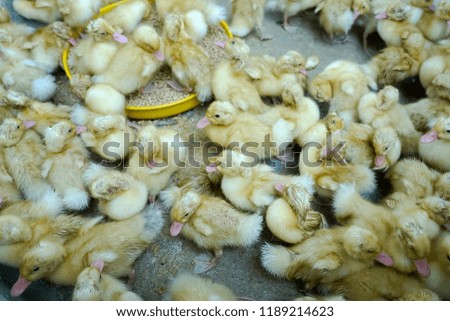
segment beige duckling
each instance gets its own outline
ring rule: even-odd
[[[236,301],[237,298],[230,288],[223,284],[216,282],[211,279],[188,273],[180,273],[170,282],[168,298],[171,301]]]
[[[273,36],[264,33],[263,26],[266,0],[232,0],[231,3],[232,10],[231,11],[232,20],[230,24],[230,29],[233,35],[240,37],[245,37],[248,35],[254,30],[257,37],[261,40],[270,40]]]
[[[161,213],[155,206],[149,206],[140,214],[126,220],[118,221],[112,221],[96,225],[63,245],[59,243],[45,240],[40,242],[26,252],[20,264],[20,276],[11,289],[11,296],[20,296],[32,282],[44,278],[55,284],[74,286],[81,271],[93,264],[104,264],[104,272],[115,277],[124,277],[129,275],[135,261],[155,238],[159,233],[163,224]]]
[[[270,273],[276,276],[286,278],[292,280],[296,279],[306,281],[306,288],[312,288],[317,285],[329,283],[370,267],[375,264],[375,258],[382,252],[382,244],[378,237],[373,233],[366,229],[355,225],[350,226],[340,227],[329,229],[323,229],[318,231],[311,237],[298,244],[288,247],[280,245],[273,245],[266,243],[262,248],[262,257],[261,261],[264,268]]]
[[[47,129],[44,138],[45,146],[47,154],[43,163],[41,173],[44,178],[46,178],[55,190],[62,198],[65,208],[76,211],[85,209],[89,206],[90,197],[84,186],[82,177],[89,164],[89,158],[88,153],[82,141],[77,135],[80,130],[74,124],[69,121],[64,121],[55,124]]]
[[[105,273],[102,273],[103,265],[100,263],[93,266],[87,267],[78,275],[72,296],[72,301],[142,301],[142,298],[135,293],[129,290],[127,286],[123,282],[116,278]]]
[[[444,172],[450,171],[450,164],[447,157],[450,157],[450,117],[448,117],[439,119],[431,130],[426,134],[421,137],[419,144],[419,154],[423,161],[434,168]]]
[[[139,129],[137,136],[138,147],[132,151],[130,155],[126,173],[132,176],[146,185],[149,195],[149,200],[154,201],[159,192],[166,188],[169,184],[172,176],[182,166],[186,159],[187,154],[187,150],[184,144],[186,143],[174,130],[167,128],[157,128],[153,125],[149,125]]]
[[[36,20],[45,23],[51,23],[61,19],[62,17],[56,0],[13,0],[12,3],[14,10],[22,16],[28,19]]]
[[[112,169],[109,169],[97,164],[90,164],[83,176],[83,180],[93,198],[99,200],[99,211],[113,220],[123,220],[139,214],[145,207],[148,200],[147,196],[148,192],[144,183],[138,180],[129,174]]]
[[[196,243],[198,246],[214,253],[214,257],[204,266],[198,265],[195,270],[199,273],[204,272],[214,267],[223,255],[223,247],[230,246],[247,247],[252,245],[259,239],[262,228],[263,218],[259,213],[251,214],[247,214],[236,209],[230,204],[220,198],[199,194],[194,191],[181,189],[176,187],[173,187],[165,191],[161,192],[160,196],[166,206],[171,208],[170,216],[172,220],[170,231],[171,236],[175,237],[180,234]]]

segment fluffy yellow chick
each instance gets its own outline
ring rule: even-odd
[[[224,6],[219,5],[212,1],[202,0],[155,0],[156,8],[159,17],[163,19],[168,15],[172,13],[179,14],[186,14],[193,11],[197,11],[201,13],[204,17],[205,21],[210,25],[216,25],[222,20],[226,20],[227,12]]]
[[[426,259],[430,251],[431,240],[436,237],[439,232],[439,226],[429,218],[427,213],[417,207],[410,211],[408,209],[398,208],[395,213],[386,207],[374,204],[362,198],[353,185],[343,185],[336,191],[333,204],[337,220],[342,224],[355,224],[363,226],[376,234],[382,243],[384,253],[376,259],[384,265],[391,266],[401,272],[408,273],[417,272],[421,275],[426,276],[430,274],[429,266]]]
[[[109,114],[117,114],[125,116],[126,99],[124,95],[112,87],[108,85],[104,84],[95,84],[87,89],[84,99],[86,105],[90,110],[100,114],[108,115]]]
[[[311,209],[311,194],[307,189],[301,186],[291,185],[284,186],[280,184],[279,188],[282,196],[271,203],[267,209],[265,219],[268,228],[276,237],[285,242],[292,244],[297,244],[310,237],[319,229],[328,226],[325,218],[322,214]]]
[[[323,229],[318,231],[311,237],[298,244],[288,247],[277,245],[265,244],[262,248],[261,261],[264,268],[270,273],[276,276],[286,278],[292,280],[296,279],[305,281],[306,287],[310,289],[320,284],[329,283],[370,267],[375,264],[375,258],[381,253],[382,247],[382,243],[375,234],[364,228],[354,225],[346,227],[338,227],[330,229]]]
[[[32,282],[44,278],[53,283],[63,285],[75,285],[78,276],[83,269],[94,264],[104,264],[104,272],[115,277],[124,277],[129,275],[135,261],[155,238],[159,233],[163,224],[161,213],[155,206],[149,206],[140,214],[126,220],[118,221],[113,221],[95,225],[87,231],[79,235],[63,245],[59,243],[45,240],[40,242],[26,252],[20,265],[20,277],[11,289],[11,296],[20,296]]]
[[[57,4],[58,0],[13,0],[12,3],[14,10],[22,16],[28,19],[36,20],[45,23],[51,23],[55,21],[60,20],[62,17]]]
[[[125,95],[129,94],[146,86],[160,68],[164,59],[161,46],[161,39],[155,29],[150,25],[142,25],[137,27],[133,33],[132,38],[128,43],[119,48],[106,69],[94,76],[92,80],[94,84],[105,84],[109,85]],[[122,80],[126,78],[126,83]]]
[[[47,129],[44,138],[45,146],[47,154],[42,165],[41,175],[46,178],[55,190],[61,197],[66,209],[75,211],[82,210],[88,207],[90,199],[89,195],[83,184],[82,176],[89,163],[88,153],[81,139],[77,136],[79,129],[72,123],[67,121],[57,123]]]
[[[127,286],[120,280],[101,271],[103,267],[100,263],[100,266],[95,266],[87,267],[78,275],[72,296],[72,301],[142,301],[142,299],[135,293],[129,290]]]
[[[104,0],[81,0],[77,1],[63,0],[56,0],[59,10],[65,23],[72,27],[83,27],[98,13],[100,9],[104,4]]]
[[[343,295],[346,300],[357,301],[398,301],[436,301],[441,299],[437,293],[430,290],[429,287],[423,285],[416,277],[402,273],[390,268],[379,266],[375,266],[370,268],[359,271],[344,278],[336,281],[329,285],[325,286],[325,290]]]
[[[320,102],[330,102],[329,112],[336,112],[340,117],[344,119],[346,124],[358,121],[357,108],[360,98],[369,91],[369,87],[373,89],[377,88],[376,83],[367,76],[359,65],[349,61],[339,60],[329,65],[320,73],[311,80],[308,85],[308,91],[312,97]]]
[[[171,281],[168,292],[168,300],[173,301],[236,301],[237,299],[236,295],[226,285],[219,283],[207,278],[187,273],[180,273]]]
[[[95,113],[78,104],[74,109],[71,115],[71,119],[76,125],[86,127],[86,130],[79,135],[86,145],[103,158],[110,161],[122,160],[126,158],[129,152],[130,147],[135,141],[135,133],[129,126],[125,117],[118,114],[104,115]]]
[[[114,29],[121,30],[123,33],[128,34],[133,32],[141,21],[149,16],[152,9],[149,0],[131,0],[124,3],[119,4],[109,12],[102,16]]]
[[[143,210],[147,203],[147,189],[144,183],[139,181],[129,174],[110,169],[105,168],[97,164],[91,164],[84,173],[83,178],[84,183],[88,188],[92,197],[99,200],[99,208],[100,212],[115,220],[123,220],[139,214]]]
[[[448,38],[450,35],[449,20],[450,22],[450,3],[447,1],[441,1],[436,4],[434,11],[425,9],[420,19],[416,25],[428,40],[435,42]]]
[[[448,54],[446,55],[439,55],[433,56],[425,61],[421,66],[419,75],[420,81],[423,87],[427,89],[427,95],[431,98],[442,98],[450,101],[450,87],[449,83],[450,75],[450,64],[449,60],[450,55]]]
[[[318,143],[323,146],[325,146],[327,139],[327,135],[331,135],[335,137],[338,137],[345,126],[344,120],[335,113],[331,112],[317,122],[309,129],[303,134],[302,139],[303,143],[302,146],[311,142]]]
[[[227,246],[234,246],[247,247],[252,245],[259,239],[262,228],[263,218],[259,213],[251,214],[247,214],[236,209],[230,204],[220,198],[202,195],[190,190],[182,190],[176,187],[173,187],[161,193],[160,196],[166,206],[171,208],[170,216],[172,221],[170,232],[171,236],[175,237],[180,234],[191,240],[201,248],[205,249],[214,253],[213,259],[204,266],[200,266],[196,267],[196,271],[200,273],[204,272],[214,267],[223,255],[223,248]]]
[[[137,136],[137,147],[131,152],[126,172],[144,183],[148,189],[150,201],[154,201],[159,192],[167,187],[173,174],[178,171],[179,167],[182,167],[186,159],[187,153],[186,143],[174,130],[167,128],[157,128],[153,125],[149,125],[139,129]]]
[[[447,232],[442,232],[434,242],[432,248],[431,253],[428,258],[430,263],[431,273],[428,278],[422,277],[421,280],[425,286],[435,292],[444,300],[448,300],[450,297],[450,258],[450,232],[446,231]]]
[[[25,123],[15,118],[9,118],[4,120],[0,125],[0,146],[2,146],[2,152],[4,159],[4,164],[7,171],[14,180],[16,185],[27,199],[36,200],[41,199],[44,195],[49,194],[54,192],[49,183],[42,178],[40,169],[45,155],[44,147],[41,139],[37,133],[30,129],[25,128],[32,126],[34,122]]]
[[[254,30],[257,37],[261,40],[268,40],[274,37],[268,34],[264,34],[263,30],[264,14],[266,2],[268,0],[253,0],[249,1],[243,0],[232,0],[231,2],[232,10],[231,14],[232,18],[230,25],[230,29],[233,35],[240,37],[246,37],[250,32]]]
[[[241,38],[233,38],[228,40],[225,44],[224,50],[228,57],[219,63],[214,70],[212,76],[212,91],[216,100],[225,101],[229,101],[241,110],[253,113],[262,113],[267,107],[263,102],[258,91],[251,81],[251,75],[255,66],[249,63],[250,47]]]
[[[333,44],[346,42],[348,38],[348,34],[355,21],[357,20],[359,16],[367,14],[370,9],[370,2],[367,0],[340,0],[336,1],[330,0],[324,0],[316,7],[315,11],[316,13],[320,11],[319,22],[325,30],[330,40]]]
[[[440,98],[425,98],[416,102],[404,105],[407,112],[414,124],[416,130],[420,131],[424,133],[430,130],[430,124],[434,124],[440,119],[449,115],[450,115],[450,106],[447,100]]]
[[[165,17],[163,28],[164,55],[168,64],[171,68],[173,74],[178,82],[187,89],[194,90],[197,95],[198,99],[202,102],[209,100],[212,95],[211,83],[212,73],[212,68],[211,61],[206,51],[196,43],[187,33],[185,23],[182,16],[175,14],[171,14]]]
[[[296,15],[300,12],[310,9],[314,8],[321,3],[321,0],[268,0],[266,6],[269,10],[276,11],[281,11],[283,14],[283,23],[282,25],[285,30],[289,32],[294,32],[298,29],[295,27],[289,26],[289,18]]]
[[[211,171],[217,170],[222,174],[221,187],[223,193],[230,202],[238,208],[245,210],[252,211],[268,206],[276,199],[277,189],[278,184],[288,185],[291,184],[304,188],[311,194],[314,192],[313,183],[310,177],[306,175],[298,176],[292,176],[280,175],[274,172],[274,169],[264,164],[258,164],[258,161],[250,156],[241,153],[237,151],[225,150],[217,160],[221,164],[217,167],[207,168]]]
[[[391,127],[381,127],[383,128],[376,129],[373,136],[372,143],[374,150],[376,156],[375,157],[373,167],[376,170],[380,170],[385,171],[392,166],[399,160],[401,155],[402,147],[401,141],[396,131]]]
[[[428,133],[422,136],[419,143],[419,155],[427,164],[441,171],[446,172],[450,171],[450,164],[448,161],[448,157],[450,157],[450,116],[439,120]]]
[[[214,101],[208,108],[204,118],[198,122],[197,128],[204,129],[207,136],[211,141],[226,148],[233,148],[238,147],[259,158],[264,158],[282,155],[285,149],[289,143],[293,142],[294,136],[295,124],[282,118],[278,120],[272,125],[268,125],[261,120],[257,119],[253,114],[244,112],[239,109],[229,102],[223,101]]]

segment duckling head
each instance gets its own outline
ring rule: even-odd
[[[219,126],[227,126],[234,122],[236,118],[238,111],[237,107],[234,106],[231,102],[223,101],[214,101],[208,108],[206,113],[206,117],[211,124]]]
[[[95,301],[100,300],[101,296],[100,287],[101,289],[101,273],[99,269],[95,267],[87,267],[78,275],[77,280],[72,297],[74,301]]]
[[[238,60],[242,59],[247,58],[250,53],[250,48],[245,42],[243,39],[235,37],[228,39],[228,40],[225,44],[224,50],[227,55],[228,56],[232,59],[236,59]]]
[[[136,45],[140,47],[144,50],[150,53],[154,53],[161,49],[161,41],[160,37],[154,28],[150,25],[142,25],[137,27],[133,34],[133,40],[135,41]]]
[[[372,144],[375,151],[376,156],[374,162],[374,169],[381,170],[385,171],[391,166],[393,165],[392,161],[397,161],[400,155],[401,151],[401,144],[397,132],[393,128],[389,127],[384,127],[376,130],[373,137]],[[391,155],[395,153],[395,155]]]
[[[399,98],[399,93],[398,89],[392,86],[387,86],[381,90],[377,95],[378,100],[377,107],[378,109],[383,110],[387,110],[392,107],[392,105],[398,102]]]
[[[201,204],[201,198],[196,192],[192,191],[187,191],[181,195],[177,202],[175,202],[172,208],[171,214],[171,218],[173,222],[171,226],[170,231],[171,236],[177,236],[181,231],[183,227],[190,219],[195,212]]]
[[[46,147],[47,151],[55,153],[62,151],[67,144],[72,138],[76,136],[77,132],[77,127],[69,121],[61,121],[46,129],[44,135],[44,140]]]
[[[0,145],[7,147],[13,146],[17,144],[21,140],[25,133],[26,126],[23,122],[18,119],[14,118],[8,118],[4,119],[0,126]]]
[[[316,100],[320,102],[328,102],[332,99],[333,95],[333,91],[330,82],[319,75],[314,78],[310,83],[308,87],[308,91],[312,97]]]

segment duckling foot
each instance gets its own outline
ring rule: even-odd
[[[221,250],[216,250],[213,257],[212,257],[208,254],[201,254],[197,256],[194,260],[195,264],[195,267],[193,271],[194,273],[199,274],[206,272],[213,268],[219,262],[223,255],[223,251]]]
[[[152,82],[148,83],[145,87],[140,88],[139,91],[141,94],[148,93],[152,92],[154,90],[155,86],[156,85]]]
[[[151,196],[149,193],[148,198],[150,204],[154,204],[156,200],[156,196],[152,195]]]
[[[274,36],[273,35],[264,33],[262,29],[260,28],[256,28],[255,32],[259,40],[264,41],[270,40],[274,38]]]
[[[185,88],[180,85],[176,80],[169,80],[165,82],[170,86],[170,87],[176,91],[181,92],[192,92],[192,88]]]
[[[294,33],[298,31],[298,27],[289,26],[289,18],[286,14],[283,19],[283,21],[282,26],[284,30],[290,33]]]

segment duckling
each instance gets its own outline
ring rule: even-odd
[[[374,160],[374,170],[380,170],[385,171],[395,164],[400,158],[402,149],[402,144],[400,139],[396,131],[391,127],[383,127],[375,130],[372,142],[373,146],[376,156]]]
[[[93,112],[106,115],[111,114],[117,114],[125,116],[126,99],[124,95],[112,87],[108,85],[104,84],[95,84],[87,89],[84,99],[86,106]]]
[[[3,101],[9,105],[19,110],[17,117],[25,122],[34,121],[33,129],[42,136],[44,136],[47,129],[48,128],[61,121],[66,121],[70,119],[70,111],[73,109],[69,106],[60,104],[56,105],[51,102],[42,102],[28,97],[22,93],[16,91],[8,90],[3,97]]]
[[[385,265],[390,266],[401,272],[406,273],[418,272],[420,275],[427,276],[430,272],[429,266],[426,260],[430,250],[431,240],[435,238],[439,232],[439,226],[429,218],[427,213],[416,207],[410,212],[402,208],[397,208],[395,213],[387,207],[372,203],[362,198],[353,185],[343,185],[337,189],[334,196],[333,205],[336,217],[339,223],[344,224],[354,224],[363,226],[377,235],[382,243],[384,255],[377,258],[379,262]]]
[[[331,112],[317,122],[309,129],[303,134],[302,139],[304,143],[302,146],[312,142],[316,142],[325,147],[328,133],[334,136],[339,136],[341,132],[344,128],[345,124],[344,120],[335,113]]]
[[[16,45],[21,46],[29,35],[35,32],[35,28],[32,27],[25,24],[12,22],[10,14],[6,7],[0,7],[0,43],[3,45]]]
[[[89,162],[88,153],[81,140],[77,135],[77,127],[69,121],[64,121],[58,123],[47,129],[44,138],[45,146],[47,154],[42,165],[42,176],[47,179],[58,194],[62,197],[65,208],[76,211],[85,209],[89,206],[90,197],[83,184],[82,176],[87,168]]]
[[[103,4],[103,0],[82,0],[78,1],[60,0],[56,0],[59,10],[62,16],[63,21],[67,24],[72,27],[82,27],[86,25],[99,11]]]
[[[94,84],[105,84],[109,85],[125,95],[129,94],[146,86],[160,68],[163,60],[161,49],[161,40],[155,29],[150,25],[139,25],[133,33],[132,40],[117,50],[108,67],[104,70],[93,77],[92,80]],[[122,80],[126,78],[126,83]]]
[[[220,62],[213,71],[212,78],[212,91],[216,100],[225,101],[229,101],[241,110],[257,114],[267,110],[267,106],[263,102],[258,91],[251,81],[252,79],[249,75],[249,67],[247,66],[250,55],[250,47],[240,38],[233,37],[232,39],[228,39],[225,45],[224,50],[228,57]],[[251,66],[252,70],[255,67]]]
[[[139,181],[129,174],[105,168],[97,164],[90,164],[83,176],[84,183],[88,188],[92,197],[99,200],[99,208],[100,212],[115,220],[122,220],[127,219],[138,214],[143,210],[147,203],[147,189],[144,183]]]
[[[105,115],[98,114],[90,111],[81,105],[76,105],[71,115],[71,119],[76,125],[85,127],[86,131],[82,132],[80,136],[84,143],[96,153],[106,160],[113,161],[121,160],[125,159],[128,155],[130,147],[135,141],[135,132],[129,126],[125,117],[119,114]]]
[[[245,148],[245,150],[256,157],[265,158],[282,155],[287,145],[293,142],[294,134],[295,124],[284,119],[279,119],[274,125],[268,125],[261,120],[257,119],[251,113],[247,113],[240,110],[231,103],[226,101],[214,101],[208,108],[205,117],[197,123],[197,128],[204,129],[207,137],[213,142],[227,148],[232,148],[236,147]],[[267,141],[276,143],[272,146],[268,146]]]
[[[301,174],[311,176],[314,180],[317,193],[324,199],[330,199],[341,184],[350,183],[354,183],[359,192],[371,195],[375,190],[377,185],[374,172],[367,165],[353,164],[348,164],[337,151],[331,154],[335,155],[331,158],[323,158],[323,146],[314,144],[306,144],[300,154],[299,169]]]
[[[369,91],[369,87],[376,90],[377,85],[364,73],[359,65],[348,61],[340,60],[334,62],[329,65],[320,73],[311,80],[308,85],[308,91],[312,97],[320,102],[330,102],[329,112],[336,112],[340,117],[344,119],[347,124],[357,121],[357,108],[360,98]]]
[[[158,15],[162,19],[166,18],[166,16],[173,13],[178,14],[185,14],[190,12],[195,11],[201,12],[204,17],[205,21],[210,25],[217,25],[221,20],[225,20],[227,15],[227,10],[222,6],[210,1],[202,0],[155,0],[156,8]]]
[[[175,77],[180,84],[186,88],[193,89],[197,95],[198,99],[202,102],[209,100],[212,95],[211,83],[212,75],[212,68],[211,61],[207,52],[194,41],[187,33],[185,23],[181,15],[171,14],[164,18],[163,33],[164,55],[169,66],[170,66]]]
[[[402,159],[389,169],[386,175],[392,186],[394,191],[403,193],[412,197],[419,199],[423,198],[427,196],[434,195],[435,191],[435,187],[441,176],[439,172],[429,167],[422,161],[415,159]]]
[[[264,33],[263,31],[264,11],[267,0],[254,0],[250,1],[236,0],[231,1],[232,10],[231,17],[232,15],[232,20],[230,24],[230,29],[233,35],[240,37],[246,37],[253,29],[255,32],[257,37],[261,40],[270,40],[273,36]]]
[[[440,98],[425,98],[416,102],[405,105],[404,106],[416,129],[417,130],[423,133],[427,132],[431,129],[430,124],[434,124],[440,119],[450,115],[450,107],[447,100]]]
[[[163,224],[161,212],[154,206],[148,206],[142,213],[129,219],[118,221],[112,221],[96,225],[71,240],[64,245],[47,240],[41,241],[24,254],[19,268],[20,276],[11,289],[11,296],[20,296],[32,282],[44,278],[53,283],[61,285],[75,285],[79,274],[85,268],[95,264],[104,264],[104,272],[114,277],[124,277],[130,274],[134,262],[157,236],[160,232]]]
[[[450,253],[450,232],[446,231],[440,234],[433,244],[431,252],[428,258],[429,264],[430,262],[431,273],[429,277],[421,277],[422,283],[428,288],[435,292],[444,300],[448,300],[450,297],[450,259],[449,261]]]
[[[118,32],[107,23],[106,24],[104,19],[100,18],[88,23],[85,28],[85,37],[77,41],[77,43],[70,51],[68,58],[68,64],[72,69],[74,74],[93,75],[101,73],[109,67],[112,60],[120,47],[121,43],[126,39],[118,38],[114,41],[114,35]]]
[[[257,70],[252,66],[254,58],[250,58],[250,63],[244,69],[252,79],[252,82],[255,86],[261,96],[277,97],[282,95],[283,91],[291,89],[293,87],[291,86],[298,87],[300,83],[302,89],[304,90],[306,86],[306,79],[308,72],[315,69],[319,63],[320,59],[316,56],[313,56],[306,58],[303,55],[296,51],[290,51],[273,62],[270,56],[263,56],[261,64],[263,66]]]
[[[3,120],[0,126],[0,146],[2,146],[2,152],[4,159],[5,168],[13,179],[16,185],[26,198],[32,200],[38,200],[47,194],[54,193],[53,189],[47,181],[42,178],[40,169],[45,156],[45,150],[41,139],[37,133],[32,130],[26,129],[34,124],[32,123],[24,123],[16,118],[9,118]]]
[[[149,125],[139,129],[137,136],[138,148],[131,152],[126,172],[145,184],[149,193],[149,199],[153,202],[159,192],[166,188],[169,184],[172,176],[179,168],[186,159],[187,151],[183,146],[186,142],[182,140],[174,130],[167,128],[157,128],[153,125]]]
[[[372,167],[375,156],[375,152],[372,143],[375,130],[371,126],[358,123],[352,123],[339,134],[336,138],[338,138],[337,149],[342,140],[345,143],[342,148],[342,152],[341,156],[347,163],[355,165],[363,165],[368,167]],[[335,141],[335,137],[332,137]]]
[[[15,11],[22,16],[28,19],[35,20],[45,23],[49,24],[58,20],[61,20],[62,17],[57,4],[57,0],[13,0],[12,4]]]
[[[102,264],[98,268],[95,263],[94,266],[87,267],[78,275],[72,296],[72,301],[142,301],[142,298],[135,293],[129,290],[123,282],[116,278],[105,273],[102,273]]]
[[[285,30],[292,33],[296,31],[298,28],[289,25],[289,18],[296,15],[300,12],[310,9],[314,8],[321,3],[321,0],[268,0],[266,6],[269,10],[276,11],[281,11],[283,14],[283,21],[282,25]]]
[[[447,157],[450,157],[450,116],[439,120],[428,133],[422,136],[419,143],[419,155],[427,164],[441,171],[446,172],[450,171],[450,164],[447,160]]]
[[[448,38],[450,35],[450,30],[448,21],[450,21],[450,3],[447,1],[441,1],[434,7],[436,7],[434,11],[430,10],[424,10],[420,20],[418,21],[417,26],[427,39],[431,41],[436,42]]]
[[[310,289],[320,284],[329,283],[370,267],[375,264],[375,258],[382,252],[382,243],[375,234],[364,228],[354,225],[351,226],[339,227],[319,230],[311,237],[298,244],[288,247],[277,245],[273,245],[266,243],[262,248],[261,261],[264,268],[270,273],[276,276],[286,278],[291,280],[296,279],[306,282],[306,288]]]
[[[305,187],[293,185],[280,186],[281,197],[272,202],[267,209],[265,219],[267,225],[269,229],[276,237],[285,242],[291,244],[297,244],[310,237],[319,229],[328,226],[325,218],[322,214],[311,209],[311,195]]]
[[[449,59],[450,55],[435,55],[424,61],[420,68],[419,78],[421,83],[423,87],[427,89],[427,96],[431,98],[442,98],[450,101],[450,89],[448,84],[448,80],[450,76],[450,66]]]
[[[125,34],[129,34],[133,32],[142,20],[149,17],[152,8],[147,0],[132,0],[124,3],[119,4],[109,12],[102,16],[113,28],[119,30]]]
[[[237,298],[230,288],[223,284],[215,282],[211,279],[188,273],[179,273],[171,282],[169,288],[168,300],[173,301],[236,301]]]
[[[199,266],[195,268],[198,273],[205,272],[214,267],[223,255],[223,247],[228,246],[236,246],[247,247],[252,245],[259,239],[262,229],[263,217],[258,213],[248,215],[236,209],[231,205],[222,199],[205,195],[198,194],[197,192],[189,190],[183,190],[177,187],[171,187],[160,194],[164,204],[171,209],[170,215],[172,222],[170,229],[171,236],[175,237],[181,234],[195,243],[200,247],[213,252],[214,256],[210,262],[205,266]]]
[[[320,12],[319,20],[321,25],[325,30],[330,40],[333,44],[346,42],[348,38],[348,34],[353,24],[359,16],[367,14],[370,9],[370,4],[368,0],[341,0],[337,1],[325,0],[316,6],[315,13]]]
[[[436,301],[441,299],[436,292],[429,289],[429,287],[423,285],[416,277],[402,273],[390,268],[381,266],[375,266],[354,273],[323,287],[332,293],[338,293],[344,296],[345,300],[358,301],[379,301],[383,300],[417,301]]]
[[[72,29],[59,20],[49,25],[38,29],[32,34],[28,36],[23,46],[26,49],[30,50],[31,58],[38,64],[48,73],[52,73],[58,68],[63,51],[69,47],[68,39],[74,36]]]
[[[217,160],[220,165],[209,170],[217,170],[222,174],[221,187],[223,193],[228,200],[239,209],[250,211],[255,211],[259,209],[270,205],[276,198],[278,184],[288,185],[293,184],[307,190],[311,194],[314,192],[312,178],[306,175],[296,176],[288,176],[276,174],[272,168],[264,164],[259,164],[250,156],[242,154],[234,150],[225,150]]]

